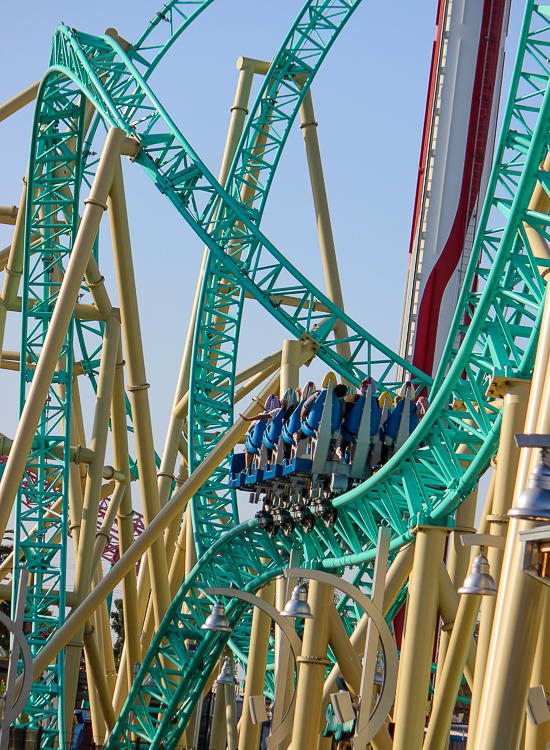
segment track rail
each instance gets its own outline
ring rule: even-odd
[[[92,37],[61,26],[55,34],[51,72],[76,84],[94,104],[103,121],[138,139],[142,147],[136,159],[210,250],[209,286],[205,286],[195,345],[194,392],[205,400],[204,408],[193,405],[200,421],[191,426],[192,442],[206,452],[209,434],[232,423],[229,394],[212,406],[212,391],[233,372],[243,298],[247,291],[294,336],[308,335],[319,344],[318,355],[333,369],[355,381],[370,372],[391,387],[390,372],[396,363],[411,372],[411,367],[340,311],[295,268],[257,228],[284,142],[300,101],[329,48],[359,3],[309,0],[268,72],[258,103],[247,126],[226,190],[219,185],[175,126],[138,69],[135,59],[110,37]],[[500,412],[485,393],[494,373],[529,379],[534,359],[545,285],[540,274],[550,263],[535,256],[525,231],[525,223],[548,235],[549,218],[529,210],[529,201],[537,181],[549,192],[548,174],[538,169],[549,148],[550,107],[546,93],[550,68],[545,52],[550,36],[549,12],[529,1],[495,167],[457,314],[442,365],[433,385],[423,373],[412,370],[417,383],[431,390],[432,407],[401,451],[367,482],[337,500],[341,508],[337,527],[294,539],[302,546],[305,564],[334,568],[359,564],[357,582],[367,571],[381,521],[391,525],[393,551],[411,538],[411,528],[418,523],[442,523],[483,474],[498,443]],[[187,595],[189,608],[197,586],[228,583],[253,588],[286,564],[289,540],[272,541],[248,523],[229,530],[221,521],[235,519],[226,496],[199,508],[212,513],[213,531],[200,537],[204,552],[192,579],[183,586],[154,641],[108,746],[129,742],[130,724],[136,718],[143,737],[157,747],[162,734],[166,748],[174,745],[202,688],[200,683],[218,648],[211,635],[203,639],[193,657],[181,650],[205,617],[201,602],[190,607],[195,626],[177,610]],[[349,362],[339,358],[332,332],[337,319],[348,325],[353,355]],[[160,710],[143,710],[150,679],[157,685]],[[178,665],[178,676],[161,673],[161,654]],[[280,305],[280,298],[289,294],[301,300],[290,312]],[[246,629],[237,628],[235,648],[243,646]],[[458,447],[465,444],[471,453],[457,455]],[[179,695],[190,696],[178,710]],[[249,580],[247,570],[255,571],[254,583]],[[258,566],[266,555],[272,562]]]
[[[317,532],[300,540],[307,564],[335,568],[360,564],[360,576],[365,572],[365,565],[373,556],[377,528],[382,519],[391,524],[394,534],[391,547],[395,550],[411,536],[411,527],[419,523],[440,523],[472,489],[497,448],[501,413],[485,393],[495,373],[528,379],[533,365],[545,288],[541,274],[549,265],[548,260],[536,257],[524,229],[527,222],[546,237],[550,220],[528,208],[537,180],[549,192],[548,174],[538,169],[550,146],[550,96],[547,92],[549,66],[545,50],[550,38],[550,17],[532,2],[527,5],[513,81],[494,168],[465,284],[444,360],[431,391],[432,408],[400,452],[367,482],[338,499],[340,514],[337,528],[320,538]],[[143,702],[147,681],[168,685],[161,677],[160,642],[182,617],[178,601],[165,619],[142,668],[108,747],[126,742],[130,732],[129,713],[140,703],[132,730],[156,747],[160,744],[161,728]],[[231,557],[247,549],[251,556],[247,563],[255,570],[252,557],[273,550],[274,542],[250,534],[252,523],[230,530],[206,552],[179,594],[183,597],[191,586],[238,575],[244,568],[227,564]],[[202,676],[185,672],[189,700],[177,708],[179,689],[157,692],[162,716],[169,716],[177,728],[164,745],[173,748],[191,712],[191,696],[200,694]],[[202,639],[199,648],[204,663],[205,652],[219,653],[215,646]],[[467,445],[471,453],[457,455],[458,445]],[[284,542],[278,542],[282,565],[285,559]],[[254,553],[250,550],[255,540],[263,545]],[[231,268],[232,256],[224,260],[225,268]],[[234,580],[235,585],[246,586],[247,582]],[[240,253],[236,269],[244,262]],[[223,259],[222,253],[212,248],[217,257]]]

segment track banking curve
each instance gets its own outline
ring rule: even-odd
[[[402,449],[368,481],[337,499],[339,518],[336,529],[315,531],[310,537],[290,540],[303,545],[305,565],[333,568],[356,564],[362,577],[372,556],[380,522],[391,525],[393,551],[411,538],[411,528],[419,523],[441,523],[470,491],[488,465],[498,443],[500,411],[485,393],[494,374],[528,379],[532,370],[545,291],[542,273],[550,264],[547,258],[538,258],[525,231],[526,224],[547,235],[548,217],[528,207],[537,180],[546,191],[550,182],[539,166],[548,153],[550,105],[546,91],[550,65],[543,52],[550,36],[550,23],[543,8],[528,2],[513,79],[494,167],[464,287],[442,363],[434,382],[418,373],[341,312],[305,279],[259,231],[258,225],[277,162],[300,103],[328,49],[359,3],[309,1],[273,62],[245,131],[226,190],[216,182],[157,101],[128,53],[111,37],[92,37],[61,26],[55,34],[50,77],[73,82],[90,99],[105,122],[138,139],[142,147],[136,159],[212,251],[196,337],[193,381],[208,398],[230,369],[232,381],[244,292],[248,292],[295,336],[310,335],[319,345],[318,354],[331,368],[353,380],[372,372],[391,390],[390,374],[396,363],[411,372],[417,383],[430,391],[431,409]],[[204,660],[212,667],[224,644],[219,635],[206,634],[197,627],[206,617],[196,587],[232,583],[253,590],[281,570],[288,558],[289,542],[271,540],[251,522],[232,528],[218,539],[208,538],[194,574],[179,591],[153,643],[107,747],[129,741],[131,721],[137,720],[152,748],[161,742],[175,743],[203,686]],[[220,310],[231,309],[230,340],[216,349],[216,359],[224,353],[224,372],[206,376],[208,353],[200,335],[216,324]],[[347,324],[354,355],[349,363],[339,359],[331,333],[338,318]],[[205,437],[210,424],[231,424],[232,405],[229,396],[202,433]],[[212,519],[229,520],[226,497],[218,509],[204,505],[197,503]],[[282,308],[276,300],[289,292],[303,301],[292,313]],[[154,721],[144,699],[149,692],[165,707]],[[240,202],[242,185],[252,183],[253,199]],[[192,637],[200,643],[193,655],[181,646]],[[179,667],[171,672],[164,667],[161,656]],[[243,612],[237,606],[232,612],[235,623]],[[257,136],[265,137],[259,157]],[[458,447],[466,445],[470,452],[457,455]],[[229,556],[236,565],[225,565]]]
[[[335,501],[336,506],[347,508],[337,529],[338,545],[352,544],[346,554],[322,557],[322,548],[312,540],[302,539],[306,564],[337,568],[347,565],[364,565],[373,555],[373,537],[381,518],[393,525],[393,550],[410,538],[411,527],[418,523],[440,523],[470,491],[488,465],[498,443],[500,412],[486,391],[494,375],[529,379],[533,365],[546,286],[541,275],[550,264],[547,257],[539,257],[526,234],[525,225],[531,226],[546,236],[549,219],[528,207],[537,180],[547,190],[547,175],[539,166],[548,152],[550,109],[546,91],[549,74],[544,48],[550,35],[549,19],[541,8],[528,3],[516,63],[494,167],[467,276],[443,362],[430,392],[432,404],[425,418],[398,454],[368,481]],[[241,576],[236,585],[256,587],[275,574],[286,561],[283,550],[278,566],[273,556],[275,544],[249,522],[229,531],[204,554],[195,571],[182,588],[152,646],[125,709],[126,718],[132,706],[136,717],[145,709],[146,681],[156,684],[155,695],[168,710],[165,715],[180,732],[190,714],[191,698],[177,706],[175,695],[169,700],[169,691],[160,690],[162,667],[158,658],[163,638],[174,637],[174,623],[187,621],[182,608],[193,582],[200,587],[219,575],[227,556],[259,541],[270,562],[249,559],[252,569],[260,578]],[[198,695],[204,684],[188,664],[184,683]],[[372,542],[355,551],[350,527],[358,528]],[[201,637],[201,647],[215,656],[221,652],[213,636]],[[160,736],[160,727],[143,734],[156,746]],[[112,735],[120,740],[124,735],[124,715]],[[466,445],[471,453],[456,456],[459,445]],[[206,614],[197,611],[195,623],[200,623]],[[410,516],[408,525],[403,518],[404,512]],[[224,265],[232,269],[228,257]]]

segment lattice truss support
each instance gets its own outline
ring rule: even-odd
[[[375,339],[295,268],[258,228],[284,144],[322,61],[360,2],[308,0],[270,66],[242,130],[233,132],[232,160],[216,181],[148,86],[148,77],[177,38],[211,2],[168,2],[133,46],[113,30],[98,38],[61,25],[54,36],[50,66],[38,88],[25,208],[21,207],[6,268],[9,290],[2,293],[2,335],[6,309],[15,309],[13,286],[22,274],[21,426],[9,447],[0,487],[0,526],[3,533],[15,502],[17,531],[13,559],[0,570],[17,590],[20,560],[31,573],[25,618],[35,666],[35,684],[19,725],[43,729],[43,748],[67,741],[83,642],[96,736],[111,732],[107,747],[133,747],[136,737],[155,747],[176,747],[217,669],[219,657],[228,646],[247,670],[254,617],[242,604],[228,604],[231,638],[202,630],[211,603],[203,589],[223,585],[257,592],[282,572],[298,549],[302,565],[338,571],[353,565],[353,582],[374,594],[374,562],[381,524],[390,529],[389,552],[396,581],[382,609],[390,619],[408,594],[403,588],[413,561],[404,548],[426,527],[441,535],[452,528],[455,509],[473,490],[497,450],[503,410],[489,387],[498,377],[527,383],[532,376],[543,317],[547,268],[550,106],[548,98],[550,19],[547,9],[529,1],[494,167],[461,297],[442,364],[433,382]],[[333,502],[339,511],[336,526],[272,540],[251,521],[240,525],[235,495],[227,486],[229,455],[246,427],[233,419],[237,373],[238,342],[245,298],[252,297],[303,344],[303,362],[315,355],[352,384],[371,374],[391,393],[402,384],[392,381],[395,366],[407,369],[417,387],[429,391],[431,408],[407,442],[378,472]],[[119,155],[125,154],[142,167],[207,248],[162,463],[153,445]],[[110,671],[107,610],[102,603],[123,580],[126,644],[118,676]],[[99,270],[97,230],[107,204],[112,228],[121,310],[113,309]],[[76,375],[87,374],[98,396],[90,445],[86,448]],[[278,355],[246,375],[245,395],[272,374],[259,399],[279,389]],[[347,596],[338,602],[339,619],[346,633],[364,639],[361,612]],[[120,558],[104,578],[98,565],[117,514]],[[143,505],[143,532],[134,535],[130,481],[139,478]],[[74,592],[67,592],[66,557],[69,531],[76,551],[77,575]],[[110,421],[113,433],[114,468],[103,466]],[[437,570],[435,563],[415,552],[415,569]],[[138,458],[128,456],[127,430],[134,432]],[[100,501],[111,497],[96,541]],[[332,646],[324,687],[333,685],[330,669],[338,658]],[[272,670],[264,680],[268,696],[276,697]],[[105,130],[109,132],[101,158],[92,158]],[[123,355],[127,360],[129,397],[124,393]],[[93,304],[80,303],[79,294],[90,292]],[[135,566],[146,552],[137,582]]]

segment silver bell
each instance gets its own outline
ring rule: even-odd
[[[466,577],[463,583],[463,586],[458,589],[458,594],[472,594],[493,596],[497,596],[497,587],[494,579],[490,573],[490,569],[488,560],[485,556],[483,547],[480,547],[480,553],[473,561],[470,572]]]
[[[221,685],[229,685],[233,686],[237,683],[233,675],[232,671],[229,657],[226,657],[222,668],[220,673],[217,678],[214,684]]]
[[[538,520],[550,521],[550,469],[545,462],[547,450],[542,448],[541,453],[541,463],[535,467],[529,476],[527,483],[527,487],[521,493],[516,505],[509,510],[508,516],[519,519]]]
[[[293,590],[290,601],[289,599],[280,615],[285,617],[302,618],[313,618],[310,607],[307,601],[307,589],[302,585],[297,585]]]
[[[382,686],[384,683],[384,670],[383,666],[380,652],[377,652],[376,666],[375,671],[373,683],[377,686]]]
[[[211,614],[207,618],[205,622],[201,627],[201,629],[221,632],[232,632],[232,631],[225,613],[225,608],[221,601],[217,601],[213,606]]]

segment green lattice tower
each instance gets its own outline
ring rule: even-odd
[[[50,77],[43,82],[38,96],[41,103],[40,117],[35,121],[28,178],[23,283],[23,299],[30,301],[22,310],[20,411],[25,405],[36,365],[44,347],[67,259],[70,253],[78,222],[78,189],[81,179],[82,115],[85,99],[71,80],[61,86]],[[66,563],[66,542],[68,535],[68,487],[74,326],[71,322],[63,343],[57,367],[44,404],[16,506],[15,560],[22,559],[31,574],[26,603],[27,638],[34,657],[51,634],[61,627],[65,619]],[[63,716],[63,652],[34,685],[26,708],[27,724],[34,726],[43,723],[43,747],[53,747],[57,739],[57,719]],[[12,602],[15,602],[19,580],[18,568],[14,568]],[[49,511],[56,502],[59,508],[53,514]],[[32,256],[30,250],[31,237],[33,241]],[[22,501],[23,492],[27,502]]]

